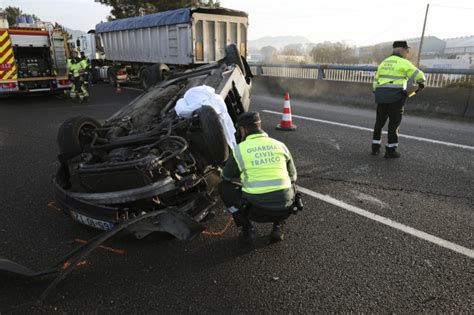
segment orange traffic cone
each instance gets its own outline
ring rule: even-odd
[[[120,84],[118,81],[117,84],[115,92],[117,94],[121,94],[122,90],[121,89]]]
[[[287,91],[285,94],[285,99],[282,118],[280,123],[276,128],[277,130],[292,131],[296,130],[297,126],[292,124],[291,107],[289,94]]]

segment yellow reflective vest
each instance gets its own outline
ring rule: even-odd
[[[262,194],[285,189],[291,188],[291,180],[288,173],[287,162],[291,159],[291,155],[287,147],[282,143],[274,139],[268,137],[266,133],[248,135],[245,140],[236,146],[233,151],[233,155],[239,168],[243,191],[249,194]]]
[[[373,82],[373,88],[374,92],[378,88],[392,88],[406,90],[408,80],[410,79],[417,84],[424,84],[425,80],[425,76],[423,72],[415,67],[410,61],[397,55],[392,55],[384,60],[379,66]]]
[[[81,59],[80,63],[82,67],[84,70],[88,70],[89,66],[89,61],[86,59]]]
[[[83,68],[80,62],[74,62],[70,59],[67,60],[67,64],[69,71],[69,73],[73,75],[73,77],[76,77],[80,76],[80,73]]]

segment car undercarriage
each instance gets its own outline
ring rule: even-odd
[[[180,239],[193,239],[205,228],[198,223],[207,217],[210,208],[216,203],[214,191],[220,179],[221,167],[228,156],[229,150],[218,114],[211,106],[203,106],[186,118],[180,117],[175,110],[176,103],[189,89],[199,86],[209,86],[224,100],[229,115],[235,124],[238,115],[248,110],[251,87],[251,74],[244,60],[240,58],[235,47],[228,46],[228,59],[176,75],[171,79],[156,85],[133,101],[103,123],[88,117],[74,117],[64,122],[59,129],[58,138],[60,167],[54,180],[54,194],[57,205],[78,222],[102,230],[110,230],[119,223],[152,211],[165,210],[158,221],[167,223],[156,223],[154,227],[128,229],[139,239],[154,231],[168,232]],[[175,218],[166,221],[165,216]],[[179,222],[174,225],[169,222]]]
[[[221,167],[228,157],[229,147],[219,115],[213,107],[206,104],[193,111],[189,117],[181,117],[175,109],[177,101],[194,87],[207,86],[221,99],[234,125],[240,113],[248,111],[250,102],[252,74],[245,60],[241,58],[235,45],[226,47],[227,57],[218,62],[176,74],[171,78],[152,87],[102,123],[92,118],[81,116],[68,119],[60,127],[58,133],[59,158],[60,165],[53,181],[55,206],[77,222],[104,231],[69,253],[53,265],[41,271],[36,271],[7,259],[0,259],[0,272],[34,278],[56,273],[55,278],[37,300],[42,300],[77,266],[100,245],[121,232],[130,233],[140,239],[154,232],[166,232],[181,240],[192,240],[202,233],[205,228],[201,223],[209,214],[210,209],[217,201],[215,190],[220,180]]]

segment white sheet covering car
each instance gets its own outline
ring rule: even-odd
[[[181,99],[178,100],[175,109],[178,116],[185,118],[190,118],[195,111],[203,106],[211,106],[219,116],[220,122],[223,128],[228,145],[232,148],[237,144],[235,136],[236,130],[233,122],[227,110],[227,106],[221,96],[215,93],[215,88],[204,85],[202,86],[194,87],[188,90]]]

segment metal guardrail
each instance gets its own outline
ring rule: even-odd
[[[292,64],[250,64],[251,71],[257,76],[265,76],[291,78],[310,79],[336,81],[366,83],[372,83],[377,67],[373,66],[326,65],[318,64],[306,65]],[[428,87],[445,87],[460,84],[474,83],[474,69],[449,69],[427,68],[420,69],[425,73],[427,81],[425,85]]]

